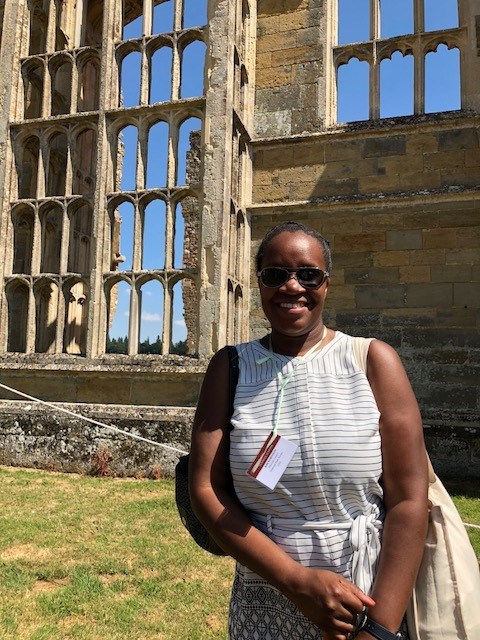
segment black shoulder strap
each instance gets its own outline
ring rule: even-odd
[[[235,346],[227,346],[227,348],[229,359],[229,412],[230,418],[233,414],[235,394],[239,376],[239,370],[238,355],[237,350]]]

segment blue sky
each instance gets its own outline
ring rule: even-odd
[[[458,50],[449,51],[442,44],[435,53],[428,54],[426,60],[426,112],[446,111],[460,108]],[[396,52],[391,59],[381,63],[381,117],[413,114],[413,58]],[[339,68],[339,98],[338,121],[344,122],[368,119],[368,65],[355,59]],[[369,40],[369,0],[339,0],[339,44]],[[146,239],[144,243],[144,269],[164,268],[165,205],[157,200],[147,207]],[[413,0],[381,0],[381,38],[413,33]],[[152,342],[162,333],[163,297],[161,285],[155,281],[143,286],[141,332],[141,341],[149,337]],[[203,93],[204,46],[200,43],[187,48],[184,63],[185,71],[182,75],[182,97],[196,97]],[[165,186],[167,131],[166,125],[160,123],[151,134],[151,153],[148,164],[147,188]],[[457,0],[425,0],[425,28],[430,31],[458,26]],[[171,51],[164,47],[154,57],[152,64],[151,102],[160,102],[169,99],[170,83]],[[138,105],[139,91],[140,54],[128,57],[124,64],[122,88],[124,106]],[[125,161],[121,186],[122,190],[134,189],[136,133],[134,127],[124,129]],[[117,309],[109,337],[124,337],[128,331],[129,288],[127,284],[120,284]],[[120,207],[122,219],[121,253],[128,259],[119,268],[126,271],[131,268],[133,225],[133,213],[130,205]],[[173,0],[168,0],[154,8],[153,34],[171,31],[173,23]],[[206,24],[206,0],[185,0],[184,28]],[[185,183],[185,154],[189,147],[188,137],[191,130],[199,129],[199,120],[185,122],[180,132],[178,177],[177,184]],[[180,282],[174,289],[173,343],[186,338]],[[181,267],[183,224],[181,208],[177,206],[176,217],[175,267]],[[141,37],[141,17],[125,27],[124,39]]]

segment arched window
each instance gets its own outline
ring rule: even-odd
[[[44,86],[44,66],[42,62],[38,61],[30,61],[22,67],[22,71],[24,87],[24,119],[30,119],[39,118],[42,114],[42,109]]]
[[[368,41],[370,38],[370,0],[338,0],[338,44],[340,45]]]
[[[127,108],[139,105],[140,101],[141,72],[142,56],[139,51],[132,51],[122,59],[120,68],[121,72],[121,85],[120,106]]]
[[[207,22],[207,0],[184,0],[183,25],[183,29],[199,26],[204,26]]]
[[[51,105],[51,112],[52,116],[70,113],[72,80],[72,61],[63,57],[53,63],[51,69],[52,84]]]
[[[414,5],[413,0],[403,0],[399,2],[396,0],[380,0],[380,38],[389,38],[406,34],[410,34],[414,32]]]
[[[88,273],[90,270],[90,256],[92,236],[92,225],[93,211],[91,205],[84,203],[71,208],[70,215],[70,233],[68,263],[68,271],[75,273]]]
[[[174,0],[161,0],[160,2],[156,3],[153,9],[153,26],[152,33],[155,34],[173,32],[174,12]]]
[[[185,185],[190,184],[189,175],[187,175],[187,170],[189,166],[189,159],[193,160],[192,155],[197,158],[195,162],[200,162],[199,151],[191,137],[193,133],[195,137],[195,133],[201,131],[202,124],[199,118],[192,117],[185,120],[180,126],[178,142],[176,182],[177,185]]]
[[[29,4],[30,10],[30,32],[29,55],[32,55],[45,53],[48,22],[48,10],[49,4],[48,0],[30,0]]]
[[[181,76],[181,82],[180,97],[184,98],[199,97],[204,95],[204,77],[205,57],[206,47],[205,43],[199,40],[196,40],[184,48],[182,53]]]
[[[367,62],[361,62],[355,58],[351,58],[348,63],[339,67],[338,72],[338,114],[337,118],[339,122],[346,122],[358,120],[367,120],[369,117],[369,66]],[[352,101],[352,96],[356,97]]]
[[[460,69],[460,56],[458,48],[448,49],[447,45],[438,45],[437,51],[427,53],[425,64],[425,112],[427,113],[457,110],[461,108]]]
[[[27,331],[29,304],[29,290],[25,283],[9,283],[6,291],[8,308],[8,337],[7,350],[10,352],[15,352],[26,353]]]
[[[76,281],[68,287],[65,297],[65,315],[64,342],[63,351],[67,353],[78,355],[86,355],[87,328],[88,316],[88,289],[85,283],[81,281]]]
[[[90,46],[94,47],[102,45],[103,21],[104,4],[103,0],[84,0],[83,5],[83,16],[82,23],[84,27],[82,41],[82,46]]]
[[[118,254],[115,259],[118,269],[122,271],[131,270],[133,262],[135,211],[133,204],[130,202],[124,201],[116,208],[113,215],[112,232],[112,248],[119,246]]]
[[[143,21],[142,8],[143,2],[137,2],[135,9],[136,9],[135,14],[140,11],[140,14],[133,18],[133,15],[125,20],[123,25],[122,40],[136,39],[142,37],[142,29]]]
[[[58,311],[58,288],[57,284],[51,281],[47,281],[36,289],[36,324],[35,351],[38,353],[55,353]]]
[[[425,31],[433,31],[450,29],[458,27],[459,20],[458,9],[458,0],[425,0]]]
[[[17,172],[18,176],[18,195],[19,199],[35,199],[37,195],[38,165],[39,159],[39,139],[35,136],[31,136],[25,141],[21,150],[21,161],[18,166]]]
[[[61,271],[60,266],[62,231],[63,213],[62,209],[58,204],[53,206],[45,207],[41,213],[42,240],[41,247],[41,272],[58,274]]]
[[[34,222],[34,217],[32,209],[22,207],[15,210],[12,216],[14,229],[14,251],[13,266],[12,273],[31,274],[31,266],[33,242]]]
[[[151,59],[150,88],[150,92],[149,103],[154,103],[168,101],[171,99],[171,83],[172,61],[172,49],[167,46],[163,46],[154,53]]]
[[[156,199],[147,205],[144,212],[143,221],[142,263],[142,269],[154,270],[163,269],[165,265],[166,218],[166,205],[164,201]]]
[[[150,280],[142,286],[139,292],[140,320],[140,333],[138,353],[143,354],[162,354],[163,315],[164,311],[164,290],[162,284],[156,280]]]
[[[174,252],[173,267],[176,269],[182,269],[184,266],[184,251],[185,231],[185,227],[183,213],[182,202],[179,202],[175,208],[174,237]]]
[[[187,351],[187,329],[185,319],[185,304],[186,300],[184,299],[182,287],[183,280],[179,280],[174,286],[172,290],[172,295],[173,299],[172,304],[172,321],[171,340],[170,353],[181,355],[185,355]]]
[[[97,110],[99,102],[99,86],[100,66],[98,58],[89,57],[80,67],[79,74],[78,94],[77,103],[77,112],[83,112]]]
[[[169,128],[167,122],[159,121],[150,128],[148,136],[148,153],[146,177],[146,188],[150,188],[167,187],[168,150]]]
[[[127,282],[119,281],[112,286],[107,292],[107,302],[108,314],[107,325],[108,329],[107,334],[107,338],[106,353],[128,354],[128,340],[129,330],[130,308],[131,286]]]
[[[412,55],[403,56],[401,52],[397,51],[392,55],[391,59],[383,59],[380,66],[380,116],[384,118],[414,114],[414,61]]]
[[[128,125],[121,130],[118,135],[117,154],[117,168],[115,176],[116,190],[128,191],[136,189],[137,148],[138,144],[138,131],[136,127],[132,125]]]
[[[68,143],[66,134],[62,133],[56,133],[50,138],[49,145],[47,180],[47,196],[60,196],[65,195],[67,164]]]
[[[73,164],[73,181],[72,186],[73,194],[77,194],[81,195],[93,193],[95,188],[95,178],[96,158],[97,148],[95,131],[91,129],[87,129],[77,135],[75,142]]]

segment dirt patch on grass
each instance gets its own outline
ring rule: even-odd
[[[61,588],[71,583],[71,578],[63,578],[65,579],[48,580],[40,579],[36,581],[32,588],[32,593],[36,595],[41,594],[51,593],[56,591]]]
[[[27,544],[23,545],[15,546],[5,549],[0,555],[0,559],[4,561],[20,560],[40,561],[44,561],[51,558],[52,552],[50,549],[44,548],[31,544]]]
[[[219,631],[223,628],[225,624],[225,620],[221,617],[217,615],[213,614],[210,614],[206,619],[206,623],[208,627],[214,631]]]

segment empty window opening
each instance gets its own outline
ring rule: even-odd
[[[55,3],[56,19],[55,46],[55,51],[59,51],[67,49],[73,48],[72,39],[71,35],[74,35],[67,32],[70,29],[74,26],[74,21],[70,19],[66,5],[66,3],[61,0],[57,0]]]
[[[30,3],[30,32],[29,55],[32,55],[45,53],[46,47],[46,41],[48,22],[48,10],[49,4],[48,0],[40,0],[36,2],[33,0]]]
[[[149,270],[159,270],[164,268],[165,264],[166,221],[166,205],[164,201],[156,199],[147,205],[144,212],[143,225],[142,260],[142,269]]]
[[[84,204],[76,208],[70,216],[70,233],[68,263],[68,271],[75,273],[88,273],[90,270],[90,255],[92,235],[92,224],[93,214],[92,207],[88,204]]]
[[[100,66],[98,59],[94,58],[90,58],[81,66],[79,77],[77,108],[79,112],[98,110]]]
[[[170,353],[181,355],[185,355],[187,351],[187,328],[185,320],[185,307],[182,286],[182,280],[178,281],[172,289],[172,295],[173,299],[172,304],[172,319],[171,342]]]
[[[236,256],[236,261],[235,265],[236,269],[236,273],[235,274],[238,280],[244,269],[245,240],[245,222],[243,214],[240,211],[236,217],[236,241],[237,245]]]
[[[187,167],[190,167],[191,163],[192,154],[199,156],[200,152],[196,147],[194,143],[195,137],[191,138],[191,134],[200,131],[202,126],[202,121],[198,118],[192,117],[185,120],[180,126],[179,133],[177,159],[176,184],[181,185],[190,184],[189,179],[190,172],[187,176]],[[198,164],[201,162],[198,159]],[[193,183],[191,176],[190,179]]]
[[[183,225],[184,229],[183,236],[183,258],[182,267],[186,269],[193,269],[197,267],[198,261],[198,247],[199,231],[200,205],[198,199],[192,196],[184,197],[181,202],[177,204],[176,211],[180,207],[183,220]],[[174,255],[179,255],[177,250]]]
[[[58,133],[50,138],[48,160],[47,185],[47,196],[58,196],[65,195],[66,178],[67,168],[67,152],[68,146],[67,139],[67,135],[62,133]]]
[[[120,106],[126,108],[137,106],[140,104],[141,70],[142,60],[142,54],[137,51],[133,51],[125,56],[121,62],[121,83]]]
[[[414,32],[414,7],[413,0],[403,0],[400,2],[397,0],[380,0],[380,38],[389,38],[401,35],[410,34]]]
[[[383,118],[398,116],[410,115],[414,113],[414,60],[412,55],[403,56],[401,52],[397,51],[392,55],[391,59],[383,59],[380,66],[380,116]]]
[[[83,0],[83,16],[82,23],[83,29],[82,46],[92,46],[94,47],[102,45],[103,19],[103,0]]]
[[[168,101],[171,99],[171,83],[172,61],[172,48],[165,46],[157,50],[153,55],[151,59],[150,92],[149,102],[152,103]]]
[[[348,64],[342,65],[338,68],[338,113],[337,120],[340,122],[346,122],[362,120],[367,120],[369,117],[369,66],[367,62],[361,62],[356,58],[351,58]]]
[[[54,67],[51,72],[52,78],[51,114],[54,115],[70,114],[72,77],[72,64],[70,60],[65,60]]]
[[[180,269],[184,268],[184,254],[185,232],[185,228],[182,202],[179,202],[175,208],[174,238],[174,246],[173,267],[176,269]]]
[[[143,30],[143,3],[138,1],[135,5],[135,13],[139,12],[139,15],[133,19],[133,11],[129,17],[130,18],[128,22],[124,22],[123,28],[122,39],[125,40],[141,38]],[[133,2],[131,7],[133,10]]]
[[[207,0],[184,0],[183,24],[183,28],[190,28],[207,24]]]
[[[242,338],[243,326],[243,293],[239,284],[235,290],[235,295],[234,304],[235,308],[234,331],[234,342],[237,343],[241,342]]]
[[[41,272],[46,273],[52,273],[56,274],[60,273],[61,242],[62,238],[62,232],[63,212],[61,206],[55,206],[43,211],[41,216],[42,230],[41,256]]]
[[[153,9],[153,26],[152,33],[155,34],[172,32],[174,27],[174,0],[162,0],[155,5]]]
[[[87,129],[80,133],[75,140],[73,168],[73,177],[72,190],[74,194],[93,194],[95,186],[95,176],[96,154],[97,148],[95,131],[91,129]]]
[[[232,281],[229,278],[227,288],[227,344],[232,344],[234,341],[234,334],[235,312],[235,307],[234,290]]]
[[[31,274],[31,265],[33,242],[34,220],[33,210],[28,209],[20,210],[19,209],[13,214],[14,240],[14,244],[13,273]]]
[[[117,256],[118,269],[122,271],[131,270],[133,262],[134,240],[134,228],[135,212],[133,204],[129,202],[123,202],[118,208],[116,218],[119,230],[119,234],[120,256]]]
[[[370,39],[370,0],[338,0],[338,45],[367,41]]]
[[[108,293],[108,314],[107,327],[108,325],[106,351],[107,353],[128,354],[128,344],[130,309],[131,288],[129,284],[122,280],[111,287]]]
[[[39,158],[39,141],[37,137],[32,136],[24,142],[22,153],[22,159],[17,169],[18,175],[18,197],[21,199],[32,199],[36,198],[37,194],[38,166]]]
[[[24,283],[10,285],[6,292],[7,296],[8,312],[8,343],[7,350],[10,352],[16,352],[25,353],[27,344],[27,330],[29,303],[29,289]]]
[[[458,27],[458,0],[425,0],[425,30],[427,31],[444,30]]]
[[[148,137],[148,152],[146,178],[146,188],[148,189],[168,186],[167,185],[168,157],[169,133],[169,127],[166,122],[160,121],[152,126],[149,130]]]
[[[38,353],[55,353],[57,328],[58,306],[58,286],[52,282],[47,282],[36,291],[36,324],[35,351]]]
[[[42,107],[44,87],[44,67],[42,63],[29,63],[22,69],[24,86],[24,119],[40,118],[42,114]]]
[[[206,47],[205,43],[199,40],[195,40],[184,49],[182,53],[181,74],[181,81],[180,98],[202,97],[204,93],[204,72]]]
[[[135,190],[136,188],[137,149],[138,143],[138,132],[136,126],[130,125],[125,127],[120,131],[118,136],[117,157],[116,188],[120,187],[120,190],[124,191]]]
[[[162,354],[163,315],[164,313],[164,290],[162,285],[159,281],[151,280],[144,284],[141,288],[139,294],[140,324],[140,335],[139,340],[138,353],[143,354]]]
[[[455,48],[449,50],[446,45],[440,45],[435,52],[431,52],[426,55],[425,68],[425,112],[428,113],[457,110],[461,108],[460,68],[460,59],[459,50]]]
[[[65,321],[63,347],[65,353],[85,356],[86,352],[88,313],[88,289],[86,284],[81,281],[77,281],[67,290],[65,298]]]

